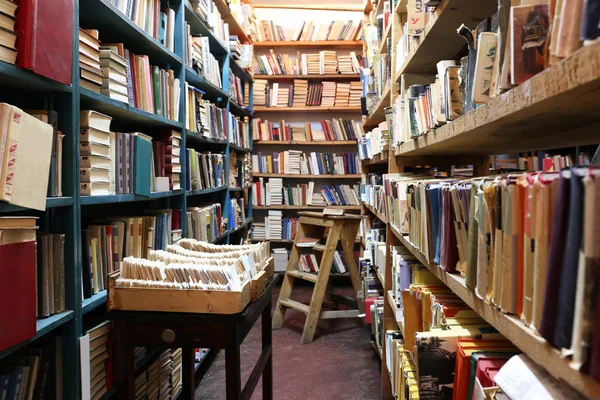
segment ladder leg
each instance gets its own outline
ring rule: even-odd
[[[326,243],[326,249],[323,253],[319,267],[318,278],[314,288],[302,336],[301,341],[302,344],[309,343],[313,341],[317,323],[320,315],[323,300],[329,279],[330,272],[336,247],[339,239],[341,226],[341,223],[336,223],[330,231]]]
[[[274,312],[272,322],[272,329],[278,329],[282,327],[284,318],[285,317],[286,307],[282,307],[280,304],[280,300],[285,300],[290,298],[295,278],[286,274],[284,276],[282,285]],[[297,269],[297,265],[299,261],[300,255],[299,249],[294,245],[290,254],[286,271],[295,270]],[[295,242],[300,239],[305,237],[306,233],[303,225],[300,224],[296,235]]]
[[[342,255],[346,263],[351,279],[356,298],[357,293],[361,290],[361,282],[354,254],[354,245],[359,226],[359,222],[355,221],[346,221],[342,230],[340,239],[342,243]],[[357,305],[360,313],[364,313],[364,303],[357,301]]]

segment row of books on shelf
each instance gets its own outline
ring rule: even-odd
[[[298,51],[294,54],[277,54],[272,50],[268,54],[252,56],[252,67],[255,74],[270,75],[312,75],[335,74],[359,74],[360,70],[363,65],[362,59],[362,55],[358,55],[353,51],[346,55],[338,55],[336,51],[332,50],[324,50],[317,53],[301,53]]]
[[[308,123],[299,126],[290,124],[283,120],[274,123],[270,121],[254,117],[253,122],[253,140],[276,141],[286,142],[290,141],[299,142],[347,141],[351,140],[355,140],[362,135],[361,121],[338,118],[330,120],[320,120],[321,129],[314,129],[312,124]]]
[[[110,128],[112,117],[90,110],[82,110],[80,118],[81,127],[80,144],[80,192],[82,196],[89,196],[123,194],[133,194],[149,196],[151,192],[161,192],[180,189],[180,178],[181,168],[180,155],[181,133],[170,130],[155,134],[154,138],[139,132],[128,133],[111,132]]]
[[[250,84],[249,82],[245,82],[240,78],[235,75],[231,68],[229,70],[229,99],[242,106],[249,107],[249,96]]]
[[[286,39],[283,27],[275,24],[272,20],[259,20],[258,24],[260,28],[257,31],[257,41],[284,41],[288,40],[297,41],[324,41],[331,40],[338,41],[345,40],[343,41],[359,40],[361,34],[360,21],[331,21],[331,23],[319,24],[312,21],[303,21],[295,31],[292,36]]]
[[[588,165],[593,162],[591,153],[579,150],[579,154],[542,154],[543,158],[536,152],[509,155],[502,155],[490,156],[490,169],[497,171],[529,171],[531,172],[539,170],[548,171],[559,171],[564,168],[576,165]]]
[[[259,178],[259,181],[253,184],[253,205],[260,206],[280,205],[301,206],[322,206],[324,201],[328,205],[359,205],[358,185],[325,185],[320,189],[315,190],[313,181],[303,184],[291,185],[283,186],[282,178],[270,178],[265,183],[264,178]],[[315,197],[320,198],[319,201],[314,201]]]
[[[422,84],[412,86],[403,91],[402,98],[397,100],[396,136],[399,143],[424,134],[477,108],[515,86],[523,83],[533,76],[572,54],[581,47],[583,43],[599,36],[596,27],[598,22],[589,5],[580,4],[571,9],[551,9],[555,5],[539,4],[510,7],[511,18],[497,18],[497,13],[481,22],[473,32],[462,25],[457,33],[466,39],[468,54],[458,60],[444,60],[437,62],[437,76],[422,80]],[[533,41],[532,21],[539,21],[540,34]],[[522,42],[531,43],[527,46],[521,46]],[[561,16],[551,19],[550,15]]]
[[[229,157],[230,157],[229,168],[229,188],[243,188],[252,186],[252,154],[248,152],[241,153],[235,152],[230,152]]]
[[[298,218],[283,218],[283,211],[269,210],[268,213],[263,222],[254,221],[252,225],[252,238],[256,240],[280,239],[289,240],[293,240],[298,230]]]
[[[366,68],[361,71],[361,78],[363,86],[363,92],[365,95],[367,102],[367,110],[371,113],[372,109],[379,103],[385,90],[390,86],[390,82],[391,74],[388,67],[391,59],[391,57],[387,54],[374,55],[372,64],[370,68]]]
[[[229,217],[230,225],[230,229],[236,229],[242,226],[246,221],[246,205],[245,201],[243,197],[233,198],[230,201],[230,205],[229,209],[230,213]]]
[[[308,254],[301,254],[298,264],[298,270],[302,272],[317,273],[319,272],[319,262],[316,257],[314,253]],[[334,258],[332,263],[331,270],[332,273],[337,273],[341,274],[346,273],[348,269],[345,261],[340,252],[336,251],[334,254]]]
[[[225,155],[221,153],[201,152],[191,148],[186,149],[188,174],[187,173],[186,191],[193,191],[226,186],[225,171],[225,163],[226,159]]]
[[[168,245],[173,243],[182,236],[180,210],[165,209],[148,211],[145,216],[119,217],[106,217],[99,220],[90,222],[82,232],[82,281],[84,298],[88,298],[99,292],[108,289],[107,275],[120,269],[122,261],[125,257],[147,257],[149,250],[165,250]]]
[[[595,379],[600,380],[600,349],[597,336],[591,328],[596,315],[592,308],[583,306],[583,298],[596,299],[597,289],[586,287],[598,244],[598,235],[594,235],[593,221],[600,212],[596,198],[600,188],[597,169],[590,167],[573,167],[557,172],[540,172],[474,179],[469,181],[453,180],[431,180],[424,177],[391,174],[383,178],[390,220],[428,261],[451,273],[459,273],[465,277],[466,287],[484,301],[508,314],[516,314],[534,332],[538,333],[551,345],[559,349],[570,349],[572,367],[579,370],[588,362],[589,371]],[[426,213],[416,214],[416,207],[426,207]],[[521,246],[525,241],[532,246]]]
[[[129,18],[138,26],[172,52],[175,52],[175,18],[176,14],[174,10],[168,7],[164,7],[164,3],[159,0],[148,0],[144,1],[128,0],[109,0],[118,10]]]
[[[379,184],[368,184],[361,183],[359,190],[360,197],[361,201],[375,210],[382,216],[385,218],[387,213],[385,205],[385,197],[383,185]]]
[[[10,356],[3,359],[0,363],[0,398],[7,399],[39,399],[43,398],[45,394],[49,395],[46,388],[51,386],[48,381],[48,373],[50,369],[52,353],[48,348],[27,347]]]
[[[191,238],[207,242],[211,242],[215,240],[223,234],[227,230],[228,218],[224,217],[221,204],[216,203],[195,207],[191,207],[187,209],[188,236]]]
[[[250,117],[247,116],[243,117],[236,116],[230,113],[229,116],[229,122],[231,129],[229,137],[229,142],[235,145],[246,149],[250,149],[251,145],[250,137]]]
[[[218,8],[212,0],[192,0],[191,5],[196,13],[206,24],[214,35],[226,46],[230,40],[229,24],[224,22]],[[252,4],[243,3],[238,0],[236,0],[227,4],[232,16],[242,29],[251,39],[256,37],[256,16],[254,12]]]
[[[210,48],[209,38],[205,36],[198,37],[192,36],[190,25],[187,25],[186,49],[187,49],[185,62],[187,66],[193,69],[198,75],[203,77],[217,87],[222,88],[221,71],[219,63],[215,56],[211,53]]]
[[[19,307],[6,307],[0,315],[0,324],[11,327],[0,332],[0,351],[1,351],[33,337],[37,334],[36,318],[42,318],[65,311],[65,262],[64,251],[65,235],[61,233],[37,233],[38,218],[25,216],[14,216],[10,217],[0,217],[0,228],[2,232],[2,241],[0,245],[0,257],[3,261],[0,273],[0,300],[5,304],[19,304]]]
[[[254,154],[252,164],[254,173],[304,174],[315,175],[340,174],[360,174],[362,170],[361,164],[356,153],[343,153],[339,154],[331,153],[318,153],[314,152],[306,153],[295,150],[289,150],[265,155],[261,152]]]
[[[389,122],[386,121],[381,123],[376,127],[360,136],[358,140],[358,152],[361,160],[370,159],[379,154],[385,155],[390,148]],[[386,113],[386,119],[388,119],[388,115]]]
[[[87,30],[79,28],[79,51],[80,81],[81,87],[97,93],[101,93],[111,98],[125,103],[147,112],[176,121],[179,117],[180,84],[172,69],[163,69],[151,64],[147,55],[136,55],[127,50],[122,43],[100,43],[98,30]]]
[[[310,82],[304,79],[295,79],[292,84],[281,84],[278,82],[274,82],[269,85],[267,80],[256,79],[254,84],[253,101],[255,106],[278,107],[292,107],[317,106],[330,107],[334,106],[341,107],[357,107],[361,105],[361,85],[359,81],[346,83],[326,82]]]

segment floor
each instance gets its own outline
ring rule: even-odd
[[[305,315],[290,309],[286,314],[283,328],[273,331],[273,356],[274,400],[373,400],[381,398],[380,373],[380,361],[370,345],[370,330],[351,319],[325,320],[319,322],[313,343],[301,345],[300,341]],[[220,400],[225,398],[224,352],[222,350],[218,355],[202,380],[196,392],[196,400]],[[260,319],[245,340],[241,348],[242,372],[242,383],[244,384],[260,353],[261,343]],[[295,286],[293,299],[309,303],[312,286]],[[262,399],[262,389],[260,381],[251,399],[255,400]],[[279,286],[273,290],[273,308],[277,302]],[[350,296],[351,288],[345,287],[336,291]]]

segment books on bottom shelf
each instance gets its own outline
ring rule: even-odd
[[[300,259],[298,265],[298,269],[302,272],[319,272],[319,262],[314,253],[308,254],[301,254]],[[345,261],[338,250],[334,254],[334,258],[332,262],[331,273],[338,273],[342,274],[347,272],[347,267]]]
[[[146,216],[122,217],[106,217],[88,224],[82,231],[82,275],[83,297],[88,298],[100,291],[107,289],[108,285],[107,278],[108,274],[120,269],[123,258],[130,256],[145,257],[149,250],[165,249],[177,239],[181,237],[181,223],[179,210],[168,209],[148,211]]]
[[[222,206],[218,203],[194,207],[189,207],[187,211],[188,234],[191,238],[208,242],[212,242],[220,236],[226,231],[228,218],[224,218],[222,214]]]
[[[0,396],[7,399],[9,398],[38,399],[43,397],[47,381],[51,358],[50,349],[46,348],[41,349],[32,347],[28,347],[14,354],[0,360]],[[63,376],[61,375],[58,371],[56,376]]]
[[[81,399],[96,400],[101,398],[108,391],[109,374],[112,369],[109,365],[113,363],[112,350],[110,347],[109,338],[112,330],[110,321],[106,321],[85,332],[87,333],[79,339],[81,378]]]
[[[37,317],[45,317],[65,311],[65,256],[64,252],[65,242],[65,235],[56,233],[38,233],[37,238],[37,299],[38,303],[37,308]]]
[[[342,141],[355,140],[362,135],[362,129],[359,121],[344,119],[321,120],[320,125],[321,129],[316,129],[310,122],[299,126],[288,123],[284,120],[273,122],[254,117],[253,122],[253,140],[276,141],[289,142],[287,141],[304,142]]]

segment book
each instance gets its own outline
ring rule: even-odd
[[[549,24],[548,11],[548,5],[525,5],[519,6],[511,7],[510,26],[511,44],[510,42],[511,54],[511,85],[520,84],[534,75],[540,72],[544,69],[544,47]]]

